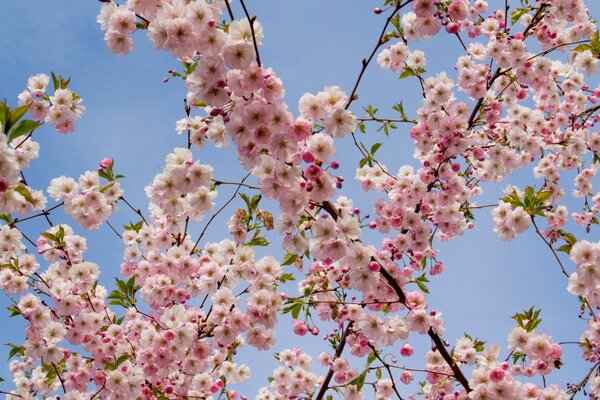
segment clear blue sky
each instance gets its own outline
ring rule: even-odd
[[[142,189],[162,167],[164,157],[173,147],[184,145],[183,137],[175,135],[174,122],[183,117],[184,84],[180,81],[162,82],[168,70],[178,65],[167,53],[153,51],[143,32],[135,34],[135,50],[125,58],[109,54],[102,39],[103,34],[95,20],[101,4],[94,1],[54,0],[4,1],[0,3],[0,96],[13,105],[30,75],[54,71],[72,77],[72,87],[84,100],[87,112],[77,123],[77,131],[67,136],[57,135],[50,127],[40,130],[35,139],[41,143],[41,155],[25,173],[31,185],[45,189],[51,178],[60,175],[77,176],[85,170],[96,168],[98,161],[106,156],[115,158],[117,172],[128,176],[123,185],[128,199],[145,210],[147,202]],[[447,331],[445,338],[453,342],[465,332],[505,348],[507,334],[514,323],[508,316],[534,305],[543,307],[541,330],[545,330],[558,341],[577,340],[585,324],[577,318],[578,300],[566,292],[566,282],[544,244],[530,231],[513,242],[504,243],[493,234],[489,210],[477,211],[476,228],[454,242],[440,245],[441,257],[449,270],[430,284],[429,305],[444,312]],[[290,109],[297,113],[297,100],[305,92],[317,92],[327,85],[339,85],[349,93],[360,69],[360,60],[370,54],[385,17],[373,15],[372,9],[381,4],[373,1],[343,0],[247,1],[252,13],[256,13],[266,31],[260,56],[266,66],[271,66],[283,80]],[[371,104],[380,107],[382,115],[391,114],[389,106],[403,100],[408,113],[420,106],[420,95],[415,81],[402,80],[372,64],[359,90],[360,99],[352,108],[360,116],[362,105]],[[122,258],[122,245],[107,226],[88,234],[77,228],[78,233],[88,236],[88,258],[102,267],[101,282],[110,289]],[[360,138],[367,144],[384,142],[379,154],[393,172],[406,163],[414,165],[412,142],[404,128],[387,137],[373,130]],[[444,70],[454,77],[453,66],[460,48],[457,41],[443,35],[435,41],[410,45],[426,51],[428,75]],[[337,150],[348,183],[344,190],[366,211],[377,196],[364,194],[351,180],[359,159],[357,152],[345,139]],[[238,164],[232,149],[215,151],[208,147],[194,156],[215,166],[215,177],[224,180],[239,180],[244,172],[230,166]],[[585,367],[578,359],[578,348],[565,348],[565,368],[553,375],[559,383],[580,378]],[[0,310],[0,343],[20,342],[24,334],[23,323]],[[289,336],[289,319],[283,318],[275,351],[294,346],[320,349],[320,341]],[[252,365],[258,358],[266,363],[254,368],[250,388],[266,385],[266,377],[276,365],[270,352],[258,356],[249,353],[246,362]],[[221,220],[214,225],[207,240],[219,241],[226,236],[225,223]],[[537,183],[529,170],[512,174],[509,181],[521,185],[525,182]],[[119,225],[136,218],[125,207],[109,220]],[[493,199],[506,186],[506,182],[498,186],[487,185],[485,199]],[[600,3],[590,0],[593,15],[600,15]],[[3,362],[0,366],[0,376],[11,379]],[[38,227],[32,223],[24,229],[35,236]],[[6,360],[8,348],[0,346],[0,360]],[[0,309],[9,304],[6,296],[0,296]],[[217,199],[223,202],[229,194],[224,188]],[[413,357],[413,366],[422,365],[421,359]],[[10,382],[4,382],[0,389],[10,388]],[[366,236],[378,244],[379,238]],[[76,225],[65,217],[61,221]]]

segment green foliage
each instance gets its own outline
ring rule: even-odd
[[[424,275],[426,274],[424,272],[422,275],[414,279],[414,282],[423,293],[429,294],[429,292],[428,288],[425,283],[429,282],[428,278]],[[422,260],[426,260],[424,257]]]
[[[533,305],[532,307],[525,311],[521,313],[517,313],[510,318],[514,319],[516,321],[518,326],[522,328],[528,332],[533,332],[537,326],[541,323],[542,319],[539,316],[541,309],[534,309]]]
[[[549,190],[540,189],[537,193],[534,186],[527,186],[524,191],[524,195],[522,199],[521,198],[516,190],[514,190],[508,195],[502,198],[501,200],[512,205],[513,208],[522,207],[529,215],[533,216],[538,215],[544,217],[547,206],[547,200],[552,196],[553,192]]]
[[[110,305],[117,305],[121,306],[125,308],[133,307],[136,303],[135,294],[141,287],[135,284],[135,277],[132,277],[126,282],[117,278],[116,280],[117,289],[112,291],[108,297]]]
[[[590,49],[595,58],[600,58],[600,31],[596,31],[592,37],[589,44],[585,43],[579,45],[572,50],[575,52],[582,52]]]
[[[417,69],[416,70],[408,66],[404,66],[403,72],[400,74],[399,79],[404,79],[412,76],[416,76],[418,77],[423,74],[427,71],[421,67]]]
[[[115,175],[113,170],[114,166],[114,160],[111,160],[111,162],[110,166],[102,169],[98,170],[98,175],[103,178],[110,182],[114,182],[118,179],[125,178],[125,176],[119,174]],[[101,190],[102,192],[110,187],[109,185],[105,185]]]
[[[109,372],[110,371],[116,370],[119,366],[131,358],[132,358],[132,355],[128,354],[124,354],[126,355],[122,355],[115,360],[115,362],[109,363],[106,364],[106,368]]]
[[[143,221],[141,220],[135,223],[131,222],[131,220],[129,224],[124,226],[124,229],[127,230],[132,230],[139,233],[139,232],[143,226]]]
[[[364,154],[366,154],[366,156],[359,161],[359,167],[361,168],[366,164],[368,164],[372,168],[375,160],[375,154],[380,147],[381,147],[382,143],[376,143],[372,145],[370,150],[369,151],[361,141],[360,145],[362,149]]]
[[[55,91],[59,89],[66,89],[70,83],[71,79],[70,77],[66,80],[60,75],[57,76],[54,72],[51,72],[51,74],[54,90]]]
[[[290,265],[294,263],[297,259],[299,257],[295,254],[291,253],[287,253],[283,260],[282,265]]]
[[[10,347],[11,349],[9,353],[8,360],[18,355],[24,357],[25,355],[25,350],[23,346],[18,346],[11,343],[7,343],[6,346]]]
[[[29,106],[23,106],[12,109],[4,102],[0,102],[0,123],[2,126],[2,131],[7,137],[9,142],[19,137],[31,133],[44,123],[27,119],[22,121],[21,119],[28,110]]]

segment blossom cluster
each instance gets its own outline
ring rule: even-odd
[[[56,201],[63,199],[65,212],[75,219],[78,224],[87,229],[97,229],[107,220],[110,215],[116,211],[116,202],[121,196],[123,192],[118,181],[112,180],[102,186],[98,171],[87,171],[80,176],[77,183],[73,178],[63,176],[52,179],[48,188],[49,196]]]
[[[61,78],[59,88],[55,82],[55,90],[53,96],[46,93],[50,79],[49,75],[42,74],[38,74],[29,78],[27,84],[27,89],[20,93],[18,104],[21,107],[27,107],[32,117],[38,120],[42,120],[54,126],[59,133],[68,133],[74,131],[75,127],[74,122],[81,117],[86,108],[81,105],[82,100],[76,93],[67,89],[68,83]],[[53,80],[57,79],[53,74]]]
[[[235,358],[246,344],[260,350],[272,350],[281,314],[292,313],[292,331],[299,336],[322,334],[331,347],[317,358],[326,375],[312,370],[311,356],[296,348],[277,352],[278,367],[256,399],[321,398],[330,389],[349,399],[365,399],[365,384],[373,387],[375,399],[389,399],[399,392],[395,381],[410,384],[417,372],[424,374],[420,395],[429,400],[506,399],[563,400],[588,383],[593,396],[600,396],[597,364],[578,388],[524,383],[537,374],[546,377],[561,366],[562,348],[549,334],[535,332],[537,315],[517,318],[519,325],[507,336],[513,362],[501,361],[500,347],[465,336],[448,349],[443,313],[429,306],[426,282],[446,269],[433,239],[452,240],[474,226],[475,197],[484,193],[480,182],[500,182],[516,169],[532,164],[534,177],[545,180],[541,189],[510,187],[493,207],[494,232],[506,241],[532,226],[555,255],[564,250],[577,267],[569,278],[568,291],[580,297],[591,318],[580,340],[585,362],[598,362],[599,245],[565,232],[570,221],[561,180],[566,172],[576,171],[574,196],[585,198],[584,211],[570,214],[573,222],[590,227],[598,211],[599,195],[592,192],[592,180],[598,167],[599,135],[594,129],[600,87],[591,91],[583,77],[595,71],[600,40],[581,0],[540,2],[515,11],[523,31],[507,26],[506,7],[491,11],[484,0],[385,2],[394,33],[383,33],[357,79],[380,48],[377,63],[403,78],[416,77],[424,96],[413,120],[399,107],[402,123],[409,123],[418,166],[401,166],[396,173],[374,158],[374,148],[357,167],[355,177],[364,191],[374,191],[373,216],[363,214],[346,196],[337,196],[344,182],[334,157],[338,140],[365,124],[348,109],[357,96],[333,85],[300,97],[297,117],[286,106],[282,79],[260,61],[259,49],[265,35],[255,16],[235,21],[228,0],[129,0],[123,4],[105,1],[98,17],[110,52],[123,55],[133,49],[132,33],[143,28],[155,48],[172,53],[185,70],[171,75],[184,78],[187,92],[184,118],[176,122],[177,133],[188,133],[187,147],[176,147],[166,157],[164,167],[147,187],[150,218],[127,203],[141,219],[116,232],[124,244],[122,276],[111,293],[98,282],[100,267],[84,257],[87,241],[66,224],[52,226],[30,243],[49,267],[44,270],[22,242],[26,238],[11,215],[45,207],[44,195],[24,185],[20,172],[38,152],[38,145],[29,138],[0,138],[0,214],[8,214],[0,228],[0,288],[10,295],[26,292],[9,310],[28,321],[26,341],[14,350],[21,358],[10,363],[16,389],[10,395],[28,399],[38,394],[48,397],[62,389],[66,399],[112,399],[239,398],[232,385],[248,380],[251,370]],[[191,148],[201,149],[208,140],[219,150],[233,143],[241,165],[255,177],[260,195],[245,200],[249,210],[238,209],[228,222],[231,239],[201,243],[212,217],[200,235],[193,239],[189,225],[213,208],[220,182],[213,179],[213,168],[197,160]],[[97,171],[87,171],[76,180],[63,176],[51,180],[47,193],[84,229],[100,228],[124,196],[110,159],[104,159]],[[69,132],[82,111],[81,99],[54,75],[55,95],[45,94],[50,77],[33,76],[18,101],[36,119],[56,125],[58,132]],[[412,42],[445,33],[456,36],[466,52],[455,62],[456,78],[444,72],[426,75],[424,52],[412,49]],[[417,334],[429,336],[435,345],[423,352],[425,369],[404,368],[385,352],[394,348],[408,363],[415,352],[409,341]],[[270,244],[258,231],[276,227],[282,238],[283,262],[253,248]],[[283,271],[289,263],[299,268],[298,296],[287,296],[281,287],[296,276]],[[277,219],[257,206],[263,197],[279,204]],[[581,43],[568,57],[551,58],[552,51]],[[382,238],[379,246],[368,242],[362,230],[367,227]],[[350,356],[367,359],[363,370],[356,367]],[[549,227],[541,233],[536,222],[544,218]],[[387,124],[371,110],[371,121]],[[559,250],[552,247],[559,239],[568,243]],[[471,40],[465,44],[459,34],[466,33]],[[111,306],[124,308],[121,318]],[[48,217],[49,210],[30,217]],[[225,8],[233,21],[226,23]]]

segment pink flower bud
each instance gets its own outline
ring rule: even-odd
[[[323,171],[322,170],[318,165],[314,164],[310,164],[305,170],[305,173],[304,171],[306,177],[311,180],[315,180],[319,178],[323,175]]]
[[[370,270],[373,272],[379,272],[380,268],[380,264],[376,261],[371,261],[368,266],[369,270]]]
[[[405,343],[402,347],[400,353],[401,355],[405,357],[409,357],[413,355],[414,351],[411,345],[407,343]]]
[[[100,166],[103,168],[107,168],[111,166],[113,161],[110,158],[106,157],[100,161]]]
[[[303,162],[310,163],[314,162],[315,159],[313,155],[310,151],[304,151],[302,155]]]
[[[410,384],[413,379],[411,372],[407,371],[403,371],[400,376],[400,378],[401,382],[407,385]]]
[[[456,34],[459,32],[460,28],[459,24],[458,24],[454,22],[451,22],[446,25],[446,31],[451,34]]]
[[[494,368],[490,373],[490,380],[492,380],[494,382],[499,382],[503,380],[505,373],[505,371],[501,369],[497,368]]]
[[[10,186],[9,182],[5,177],[1,176],[0,177],[0,193],[6,192],[9,186]]]
[[[294,326],[293,330],[296,335],[303,336],[307,333],[308,329],[304,323],[305,322],[303,322],[299,320],[294,320],[293,322]]]
[[[169,341],[173,340],[175,337],[175,333],[171,330],[169,330],[165,332],[164,337]]]

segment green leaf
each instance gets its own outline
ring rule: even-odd
[[[570,254],[571,248],[572,250],[572,245],[570,244],[565,244],[556,249],[556,251],[565,252],[566,254]]]
[[[592,37],[591,40],[591,45],[594,55],[596,55],[600,54],[600,31],[596,31]]]
[[[8,342],[7,346],[11,347],[11,351],[10,349],[8,360],[9,360],[15,356],[18,355],[23,356],[25,355],[24,348],[23,346],[17,346],[13,344],[9,343]]]
[[[42,123],[36,121],[30,120],[23,120],[14,125],[11,130],[9,136],[9,141],[11,141],[18,137],[29,133],[38,128]]]
[[[21,313],[19,309],[16,305],[10,305],[12,306],[8,306],[7,309],[9,311],[11,311],[10,317],[14,317],[20,315],[21,315]]]
[[[122,364],[128,360],[133,356],[129,354],[125,354],[117,358],[116,363],[116,367],[120,366]]]
[[[400,74],[399,79],[404,79],[415,75],[414,71],[410,68],[409,67],[405,67],[405,71]]]
[[[25,200],[29,202],[30,203],[34,203],[34,200],[31,194],[27,188],[21,185],[16,185],[12,187],[13,190],[18,193],[25,198]]]
[[[418,280],[415,282],[420,290],[425,293],[428,294],[429,294],[429,291],[426,285],[422,282]]]
[[[244,245],[251,246],[268,246],[269,244],[269,242],[263,237],[258,237],[254,238],[249,242]]]
[[[57,229],[57,233],[55,235],[57,239],[59,242],[63,240],[64,239],[65,231],[63,226],[61,225],[60,224],[58,231]]]
[[[367,367],[371,365],[376,359],[376,354],[374,351],[370,353],[367,359]]]
[[[374,156],[378,149],[381,147],[382,143],[376,143],[374,144],[373,144],[370,150],[370,154],[373,156]]]
[[[297,319],[301,311],[302,307],[302,303],[297,303],[292,307],[291,311],[293,319]]]
[[[577,46],[572,50],[575,52],[582,52],[588,50],[593,50],[592,46],[588,44],[581,44]]]
[[[512,25],[516,24],[521,17],[526,13],[528,12],[528,10],[524,8],[518,8],[518,9],[512,12],[511,15],[511,21]]]
[[[10,111],[10,116],[8,126],[12,126],[26,113],[30,106],[26,105],[17,108]]]
[[[48,232],[43,232],[45,233],[41,233],[41,236],[53,242],[57,242],[58,240],[55,235]]]
[[[400,15],[398,12],[390,21],[395,28],[399,31],[403,30],[400,24]]]
[[[576,237],[573,234],[569,233],[563,233],[563,237],[569,244],[574,245],[577,241]]]
[[[377,368],[375,373],[376,379],[380,380],[382,377],[382,373],[381,368]]]
[[[401,102],[393,106],[392,109],[398,112],[402,118],[403,119],[407,119],[407,117],[403,106],[403,102],[401,100]]]
[[[278,281],[285,283],[288,281],[294,281],[295,279],[294,275],[289,273],[284,273],[286,274],[283,274],[278,277]]]
[[[282,265],[289,265],[293,264],[296,260],[298,256],[297,255],[292,253],[289,253],[284,257]]]
[[[355,379],[351,382],[349,383],[357,386],[357,390],[359,392],[361,391],[366,379],[366,375],[368,370],[365,370]]]
[[[248,211],[251,207],[251,203],[250,199],[245,193],[241,192],[240,191],[239,195],[244,201],[246,203]]]
[[[59,80],[58,78],[53,71],[51,71],[51,75],[53,84],[54,90],[55,91],[60,88]]]
[[[2,126],[2,132],[7,132],[6,125],[6,121],[9,119],[10,113],[9,107],[3,102],[0,102],[0,123]]]
[[[256,195],[251,199],[249,211],[250,211],[250,214],[254,214],[253,213],[258,207],[258,205],[262,197],[259,193],[258,195]]]

